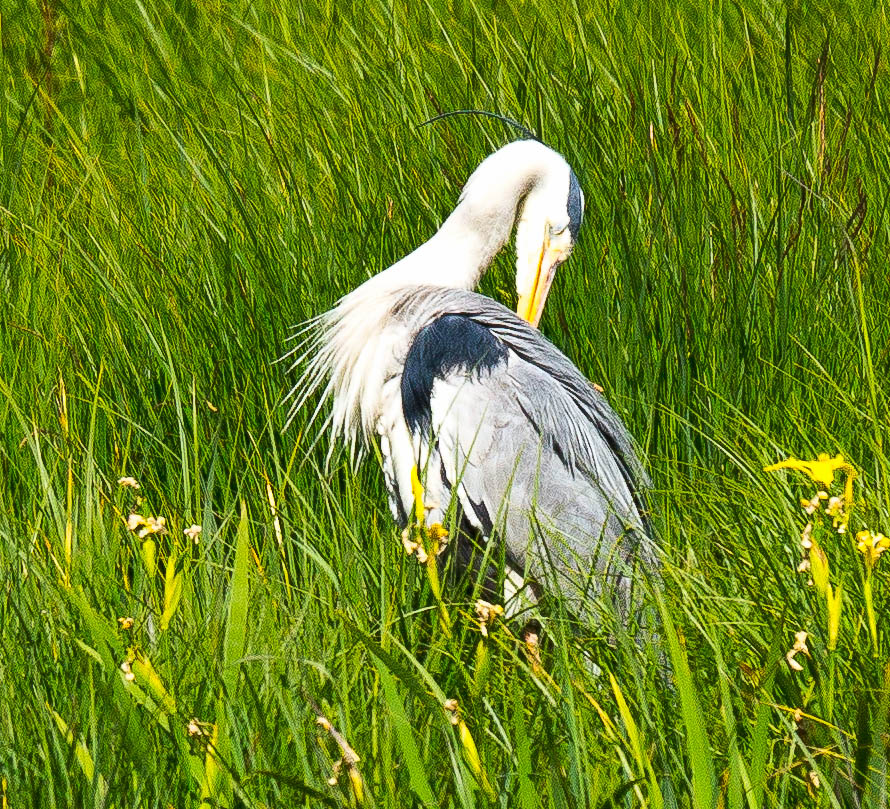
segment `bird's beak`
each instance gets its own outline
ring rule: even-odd
[[[520,295],[516,313],[536,329],[539,325],[547,297],[558,267],[567,257],[571,247],[560,244],[545,235],[534,276],[530,290]]]

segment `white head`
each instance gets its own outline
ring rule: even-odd
[[[476,225],[487,232],[493,248],[492,256],[502,247],[516,223],[516,286],[519,299],[517,313],[534,326],[538,326],[557,267],[571,254],[583,217],[584,198],[574,172],[562,156],[538,141],[524,140],[509,144],[488,157],[469,178],[456,213],[464,206],[479,212]]]

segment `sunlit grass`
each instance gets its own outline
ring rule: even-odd
[[[890,155],[885,6],[730,4],[377,3],[74,3],[12,1],[0,13],[0,803],[11,806],[628,806],[886,806],[889,564],[879,556],[890,527],[887,377],[890,370]],[[578,634],[554,616],[546,623],[539,665],[509,620],[480,625],[477,582],[434,577],[403,550],[373,458],[355,471],[307,432],[302,417],[285,433],[283,354],[291,328],[424,240],[451,209],[471,168],[514,134],[495,122],[457,119],[417,129],[436,112],[468,106],[500,111],[524,121],[569,158],[588,202],[579,245],[556,281],[542,328],[608,396],[644,449],[654,481],[653,512],[665,554],[663,587],[649,587],[648,606],[661,622],[658,638],[638,649],[632,627],[592,626]],[[800,544],[814,488],[804,474],[763,471],[783,458],[816,459],[845,457],[857,470],[850,531],[839,536],[826,498],[812,548]],[[512,305],[512,257],[500,257],[482,290]],[[813,573],[813,546],[823,550],[828,567]],[[845,498],[840,474],[822,489]]]

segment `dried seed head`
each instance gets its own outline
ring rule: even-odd
[[[450,720],[453,725],[458,725],[460,720],[458,710],[459,712],[458,699],[450,698],[443,703],[443,707],[450,715]]]
[[[801,535],[801,545],[803,549],[808,550],[812,548],[813,544],[812,540],[813,524],[808,522]]]
[[[401,540],[404,548],[407,555],[411,555],[416,551],[419,546],[418,542],[414,538],[413,526],[408,525],[401,531]]]
[[[819,508],[820,502],[818,495],[814,495],[812,499],[808,500],[804,499],[801,500],[801,505],[807,515],[811,515]]]
[[[191,540],[192,540],[194,544],[197,544],[199,540],[199,537],[202,531],[202,525],[193,524],[188,528],[183,530],[183,534]]]
[[[129,660],[124,660],[120,665],[120,670],[123,672],[124,678],[127,682],[133,682],[135,679],[135,675],[131,669],[131,665]]]
[[[825,511],[828,515],[833,517],[837,517],[843,512],[844,504],[844,500],[838,496],[833,496],[829,498]]]
[[[479,624],[481,633],[484,637],[488,637],[488,626],[498,617],[502,615],[504,611],[502,606],[492,604],[479,598],[475,604],[475,611]]]
[[[340,773],[344,762],[342,757],[332,764],[332,775],[327,780],[328,785],[333,787],[337,785]]]
[[[127,520],[127,527],[130,531],[135,532],[141,540],[150,535],[166,533],[166,519],[163,517],[145,517],[136,513],[131,513]]]
[[[810,655],[806,642],[808,635],[807,631],[799,631],[795,633],[795,640],[793,646],[786,654],[786,661],[791,669],[795,671],[802,671],[803,667],[795,658],[797,654],[803,654],[809,657]]]

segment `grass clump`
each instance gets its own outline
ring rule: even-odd
[[[847,4],[542,3],[304,4],[13,0],[0,13],[0,801],[13,806],[683,806],[881,806],[887,804],[888,566],[878,558],[888,526],[887,380],[890,363],[887,184],[890,180],[885,5]],[[528,123],[572,163],[587,197],[586,221],[575,253],[558,278],[542,328],[608,395],[646,451],[655,485],[655,517],[665,550],[665,588],[651,597],[664,625],[660,647],[641,649],[604,626],[576,638],[554,619],[539,668],[507,621],[480,627],[470,589],[433,590],[427,571],[405,556],[373,462],[355,471],[335,452],[329,470],[300,418],[284,435],[282,352],[290,329],[425,239],[450,210],[470,169],[512,135],[494,123],[457,120],[418,129],[434,113],[468,106],[501,111]],[[762,471],[783,458],[817,459],[820,452],[850,459],[858,474],[849,532],[841,535],[820,498],[820,534],[803,550],[801,501],[817,494],[805,476]],[[511,304],[510,257],[501,257],[483,285],[486,293]],[[604,674],[591,678],[584,656],[592,648]],[[827,559],[824,581],[813,571],[815,546]],[[820,489],[843,498],[840,476]]]

